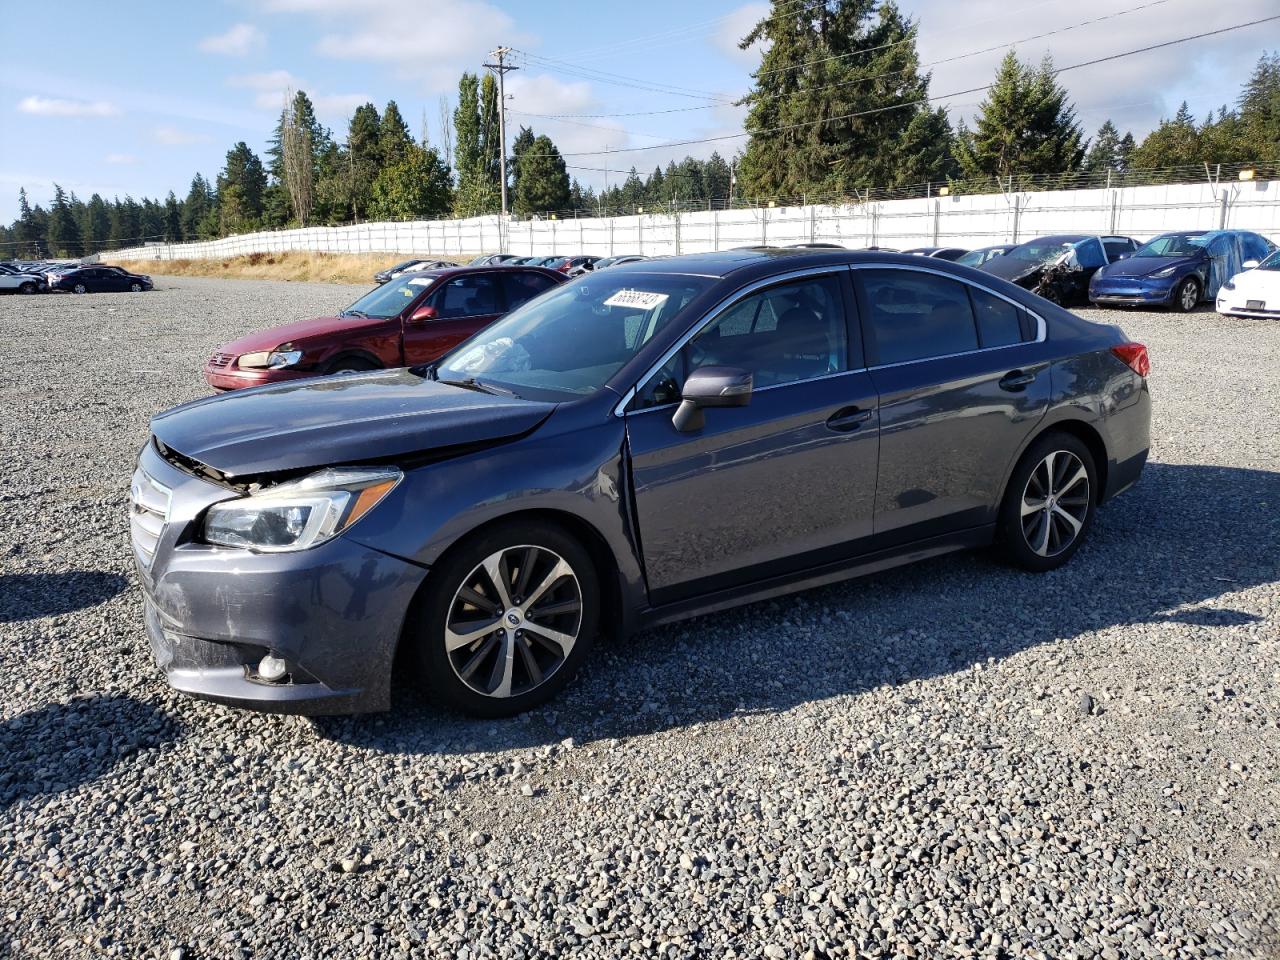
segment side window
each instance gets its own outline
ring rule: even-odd
[[[867,302],[868,314],[867,331],[872,341],[873,363],[888,364],[944,356],[975,350],[979,345],[973,312],[965,286],[956,281],[933,274],[908,270],[871,270],[856,270],[854,275],[860,278]]]
[[[1242,247],[1243,253],[1242,259],[1251,259],[1260,261],[1268,255],[1269,249],[1267,242],[1261,236],[1254,234],[1244,234]]]
[[[1134,249],[1132,245],[1129,241],[1117,239],[1103,240],[1103,244],[1109,261],[1114,261],[1121,256],[1131,253]]]
[[[450,281],[434,295],[434,302],[440,319],[447,319],[486,315],[498,312],[499,308],[498,292],[493,276],[473,275],[458,278]]]
[[[980,346],[986,348],[1010,345],[1022,342],[1024,335],[1022,311],[1008,301],[975,287],[969,289],[977,322]]]
[[[1077,243],[1074,251],[1076,260],[1081,268],[1093,268],[1100,267],[1106,264],[1107,260],[1100,241],[1095,238],[1090,238]]]
[[[748,296],[724,311],[661,368],[638,393],[635,410],[678,401],[683,383],[689,372],[703,366],[729,366],[751,371],[756,389],[810,379],[849,369],[848,331],[842,282],[836,274],[782,284]]]
[[[506,310],[511,311],[556,285],[555,281],[550,278],[534,273],[524,272],[514,272],[503,275],[502,280],[506,295]]]

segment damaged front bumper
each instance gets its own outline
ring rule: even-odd
[[[335,714],[383,710],[389,706],[391,670],[405,616],[427,569],[340,537],[312,549],[283,553],[259,553],[204,544],[195,536],[205,511],[213,503],[236,495],[234,491],[190,474],[166,461],[150,443],[141,456],[133,488],[134,553],[145,598],[146,631],[154,657],[172,687],[197,697],[272,713]],[[260,675],[258,666],[267,655],[286,663],[284,675],[272,682]]]

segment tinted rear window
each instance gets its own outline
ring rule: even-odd
[[[975,350],[979,345],[973,312],[965,285],[937,275],[907,270],[860,270],[855,272],[861,281],[867,301],[869,332],[874,342],[874,363],[887,364],[944,356]]]

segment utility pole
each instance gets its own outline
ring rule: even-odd
[[[513,51],[507,47],[499,47],[490,54],[497,62],[482,65],[497,74],[499,87],[499,122],[501,147],[500,152],[501,202],[501,212],[504,225],[508,214],[508,192],[505,123],[506,103],[504,77],[507,72],[519,69],[506,63],[504,58]]]

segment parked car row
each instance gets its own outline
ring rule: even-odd
[[[79,294],[122,291],[141,292],[153,289],[153,282],[149,276],[130,273],[119,266],[59,262],[23,261],[0,262],[0,290],[29,294],[64,291]]]
[[[410,273],[377,287],[337,316],[278,328],[223,346],[205,371],[214,387],[273,384],[195,401],[156,416],[132,480],[130,524],[151,646],[170,684],[191,695],[262,710],[325,714],[387,709],[396,666],[415,663],[437,700],[478,715],[503,716],[543,703],[572,679],[601,632],[623,637],[638,629],[895,566],[912,560],[995,543],[1011,564],[1042,573],[1069,561],[1089,533],[1099,506],[1137,482],[1148,454],[1150,413],[1147,351],[1113,326],[1089,322],[1011,282],[937,258],[823,249],[756,249],[626,263],[571,279],[546,267],[479,264]],[[299,379],[363,364],[401,368]]]

